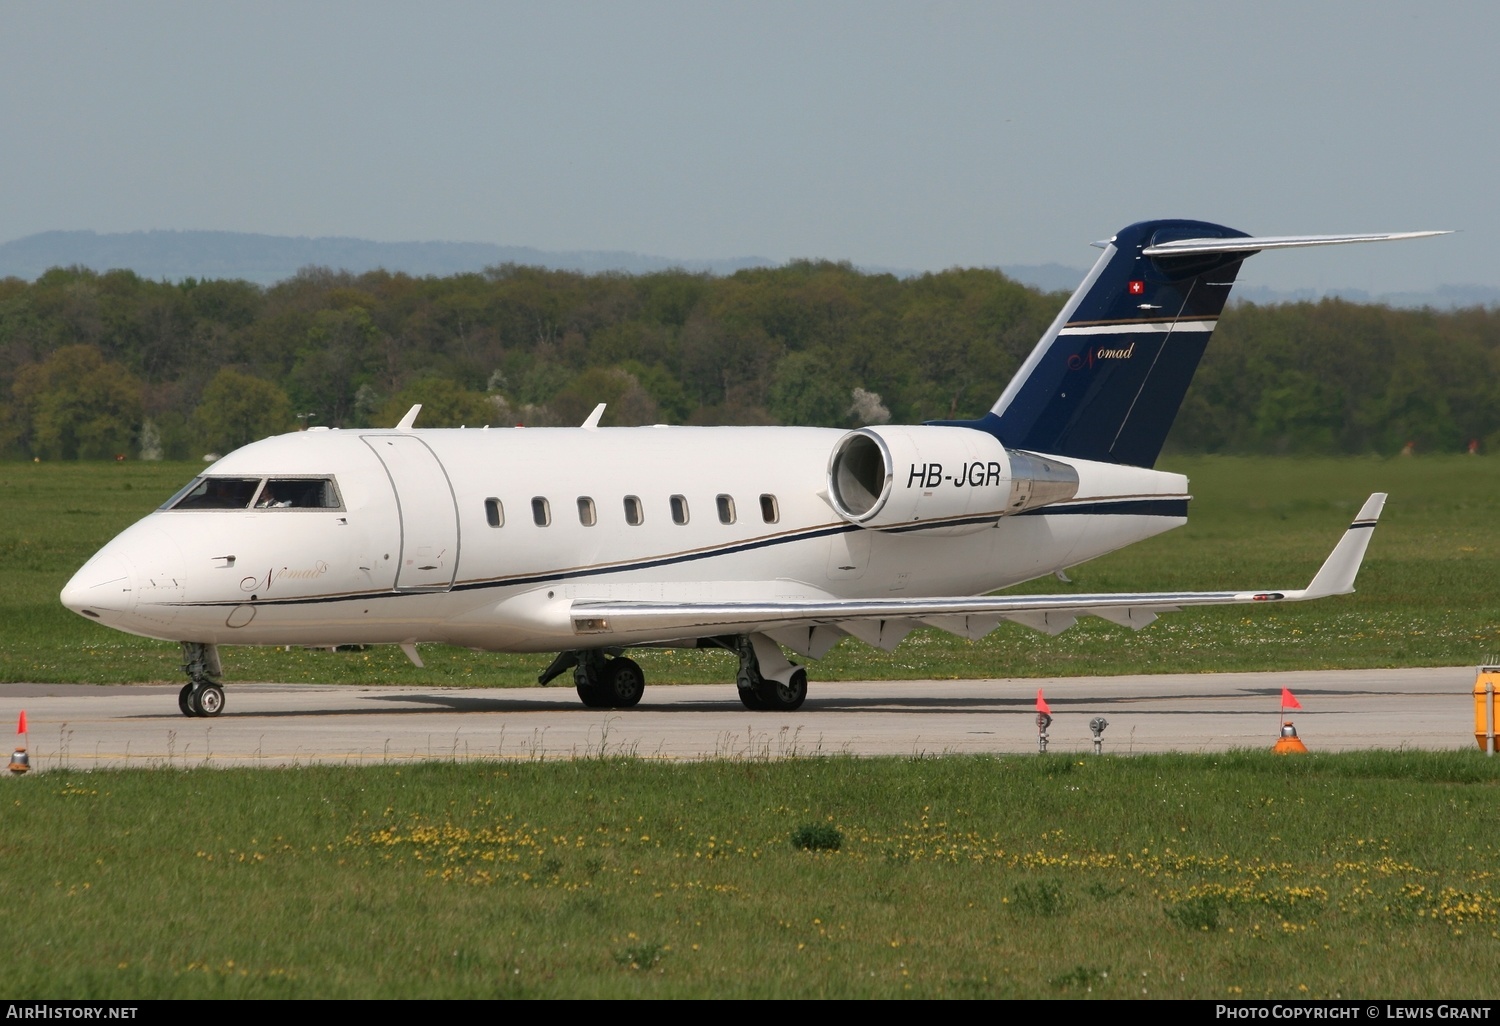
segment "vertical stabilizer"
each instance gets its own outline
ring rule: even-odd
[[[1449,233],[1445,231],[1254,237],[1220,225],[1188,220],[1158,220],[1135,223],[1100,245],[1103,254],[1027,358],[989,414],[977,421],[936,421],[994,433],[1008,449],[1151,468],[1170,429],[1244,259],[1260,251],[1422,238]]]
[[[1189,220],[1157,220],[1130,225],[1104,244],[1102,255],[981,424],[1012,448],[1142,467],[1153,466],[1231,290],[1243,259],[1255,251],[1199,252],[1166,256],[1147,255],[1143,250],[1175,241],[1246,239],[1246,233],[1218,225]]]

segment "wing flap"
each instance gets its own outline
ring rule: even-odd
[[[928,625],[971,641],[979,640],[994,630],[1004,618],[1000,615],[966,615],[925,616],[921,621]]]
[[[887,651],[893,651],[920,624],[915,620],[898,617],[878,617],[867,619],[858,619],[842,621],[838,625],[841,630],[873,647],[877,647]]]
[[[808,658],[820,659],[842,639],[845,633],[833,627],[823,626],[797,626],[768,630],[764,632],[778,643]]]

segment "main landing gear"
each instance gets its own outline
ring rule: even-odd
[[[734,652],[738,659],[736,682],[739,697],[745,708],[755,711],[791,712],[801,707],[806,699],[808,683],[806,669],[788,662],[775,642],[763,635],[708,638],[699,642],[700,647],[724,648]],[[544,686],[571,669],[579,697],[585,706],[592,708],[629,708],[639,703],[645,688],[644,673],[636,662],[623,656],[620,650],[596,650],[561,652],[538,678],[538,683]]]
[[[610,655],[601,649],[561,653],[539,677],[539,683],[544,685],[571,668],[579,697],[585,705],[591,708],[628,708],[638,704],[644,692],[645,682],[644,673],[635,661],[619,655]]]
[[[805,669],[799,666],[791,666],[786,682],[763,674],[755,643],[751,637],[742,635],[734,638],[734,649],[739,659],[736,682],[739,697],[745,708],[755,711],[790,712],[800,708],[806,698],[808,681]],[[774,657],[780,657],[780,648],[774,648]],[[781,656],[780,661],[785,664],[785,658]]]
[[[189,682],[179,691],[178,702],[179,708],[183,715],[191,717],[216,717],[222,712],[225,702],[224,690],[214,679],[223,675],[216,645],[183,641],[183,669],[189,677]]]

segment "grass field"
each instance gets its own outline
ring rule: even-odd
[[[12,997],[1144,997],[1500,997],[1500,949],[1500,764],[1474,753],[1382,753],[1284,758],[1269,755],[898,759],[821,758],[675,765],[614,759],[496,765],[437,763],[403,767],[54,773],[7,781],[0,792],[0,900],[7,913],[8,954],[0,963],[0,992]]]
[[[1070,586],[1049,577],[1025,587],[1036,591],[1085,591],[1299,587],[1305,584],[1370,491],[1391,493],[1354,596],[1271,610],[1217,609],[1172,613],[1138,634],[1091,617],[1055,639],[1008,623],[978,644],[924,629],[891,655],[847,640],[813,669],[813,679],[897,679],[1469,664],[1500,651],[1500,603],[1494,598],[1500,553],[1500,460],[1478,457],[1295,460],[1178,457],[1162,466],[1190,475],[1194,497],[1189,526],[1074,569]],[[56,596],[72,572],[119,530],[155,507],[198,469],[198,464],[0,464],[0,487],[6,497],[0,527],[0,681],[173,682],[180,678],[177,647],[108,631],[61,608]],[[225,672],[231,680],[514,686],[532,684],[545,658],[481,654],[435,646],[423,650],[428,669],[417,670],[393,647],[354,653],[228,649]],[[640,659],[652,684],[721,681],[732,675],[732,661],[719,653],[646,651]]]

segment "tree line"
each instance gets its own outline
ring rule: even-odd
[[[994,270],[958,269],[906,279],[859,272],[847,264],[803,261],[721,277],[680,271],[593,275],[509,265],[444,278],[307,269],[271,288],[233,280],[150,281],[129,272],[55,268],[32,282],[0,279],[0,455],[9,458],[190,458],[299,426],[391,426],[416,401],[424,404],[421,426],[579,424],[598,401],[609,403],[604,424],[800,424],[832,426],[978,416],[987,410],[1067,297],[1021,286]],[[1414,310],[1321,301],[1227,309],[1167,443],[1170,450],[1204,452],[1391,453],[1409,444],[1430,452],[1500,444],[1500,309]]]

